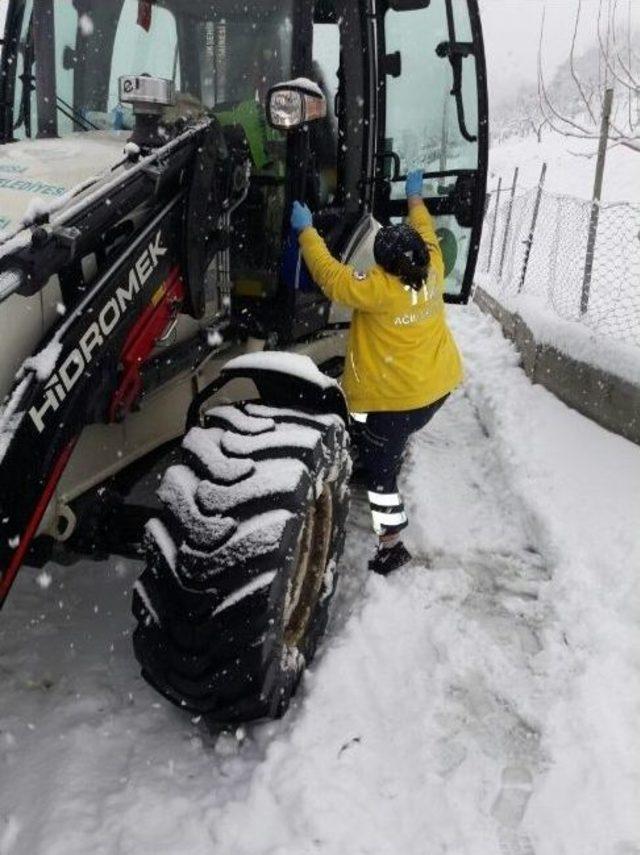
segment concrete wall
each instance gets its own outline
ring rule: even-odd
[[[532,381],[541,384],[569,406],[606,428],[640,445],[640,387],[607,372],[576,360],[551,345],[536,342],[532,332],[520,316],[508,311],[496,300],[478,286],[474,296],[475,301],[482,310],[496,318],[501,325],[506,336],[514,342],[521,355],[523,368]]]

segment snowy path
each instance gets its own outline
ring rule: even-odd
[[[640,502],[640,449],[594,426],[527,381],[494,324],[471,309],[454,315],[455,328],[467,358],[468,384],[416,440],[406,467],[405,490],[412,517],[410,541],[417,560],[390,580],[366,577],[364,566],[369,548],[366,511],[361,498],[354,503],[341,587],[330,634],[286,720],[212,738],[196,723],[158,699],[138,676],[130,650],[129,598],[137,567],[113,560],[109,565],[53,569],[49,588],[38,587],[35,572],[24,571],[0,621],[0,855],[123,855],[147,853],[178,855],[436,855],[640,855],[640,824],[634,815],[640,796],[640,777],[632,746],[640,710],[637,520]]]

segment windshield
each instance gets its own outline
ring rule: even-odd
[[[118,102],[118,79],[121,75],[146,74],[174,80],[178,94],[178,109],[195,112],[203,108],[219,108],[222,104],[263,101],[269,86],[291,76],[291,46],[293,38],[293,0],[253,0],[244,4],[231,0],[166,0],[162,3],[137,0],[14,0],[7,31],[11,28],[10,50],[5,49],[2,86],[12,110],[5,110],[2,130],[4,141],[32,136],[64,136],[79,131],[128,128],[131,124],[130,112]]]

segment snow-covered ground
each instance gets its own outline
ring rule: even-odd
[[[478,274],[475,283],[486,289],[491,294],[492,290],[502,306],[511,312],[519,315],[529,327],[537,343],[552,346],[576,360],[600,369],[635,385],[640,385],[640,347],[630,342],[602,335],[580,322],[559,318],[538,295],[503,293],[498,293],[490,276],[486,274]]]
[[[120,562],[48,570],[52,578],[25,569],[0,619],[0,855],[182,855],[428,855],[640,855],[640,770],[637,763],[637,724],[640,719],[639,575],[640,448],[602,430],[529,383],[496,324],[473,308],[451,313],[466,359],[469,379],[427,430],[415,438],[405,470],[405,491],[413,522],[408,537],[417,559],[387,581],[364,573],[370,545],[365,502],[356,496],[334,620],[326,642],[287,718],[212,738],[199,723],[162,702],[140,679],[130,649],[129,602],[138,567]]]

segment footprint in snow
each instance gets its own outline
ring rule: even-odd
[[[498,834],[501,855],[535,855],[533,845],[527,836],[517,831],[524,817],[529,800],[533,791],[533,777],[528,768],[521,766],[509,766],[504,768],[502,774],[501,789],[492,806],[491,814],[501,827]]]
[[[501,825],[513,828],[519,826],[524,816],[533,788],[533,779],[531,773],[526,767],[513,766],[503,768],[501,789],[492,807],[491,812],[493,816]]]

